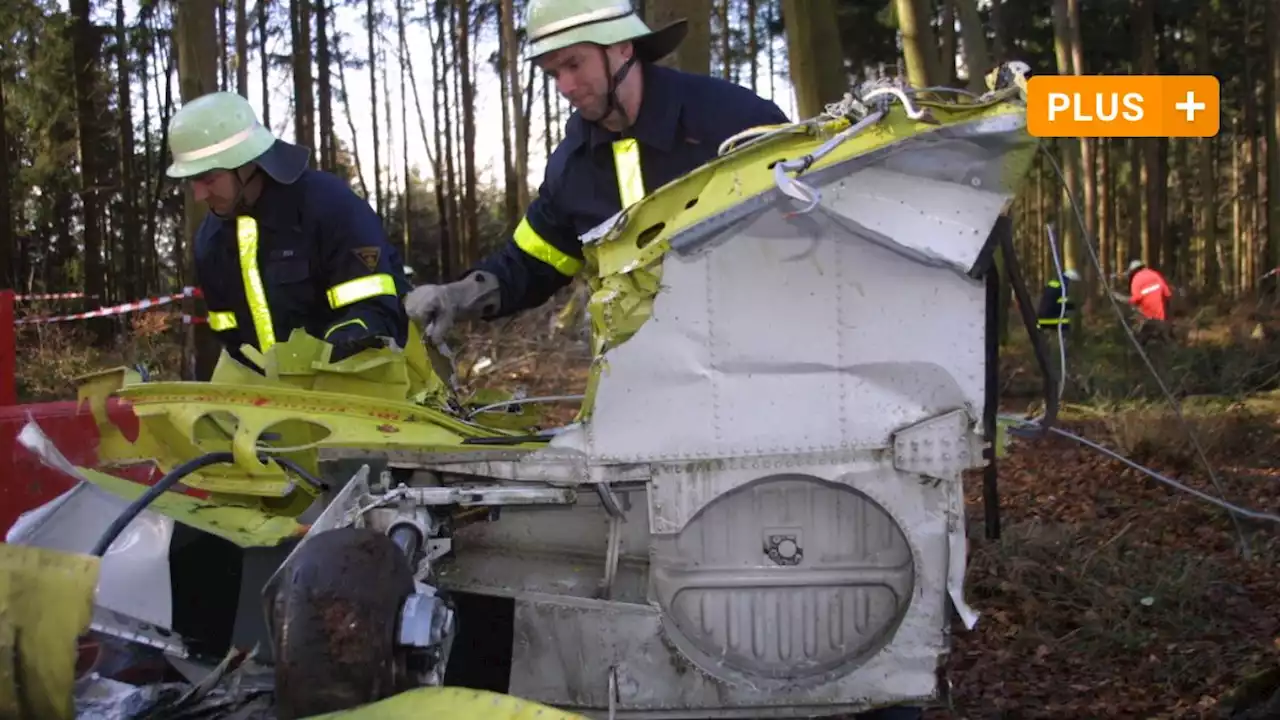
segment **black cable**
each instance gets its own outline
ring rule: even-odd
[[[1000,236],[1001,249],[1004,254],[1005,268],[1018,303],[1024,326],[1031,341],[1036,359],[1040,367],[1044,384],[1045,408],[1044,418],[1037,424],[1038,431],[1034,436],[1045,437],[1054,424],[1058,413],[1057,378],[1052,365],[1049,361],[1044,338],[1039,331],[1035,309],[1023,279],[1012,240],[1012,233],[1005,233]]]
[[[91,555],[101,557],[123,531],[140,513],[165,492],[184,478],[194,472],[210,465],[234,463],[234,454],[229,451],[214,451],[195,457],[172,469],[134,501],[116,518],[99,539],[91,551]],[[281,457],[270,457],[260,453],[258,458],[264,462],[271,461],[296,474],[305,482],[318,492],[328,490],[327,486],[290,459]]]

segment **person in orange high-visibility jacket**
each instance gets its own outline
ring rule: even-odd
[[[1130,289],[1129,303],[1135,306],[1145,319],[1166,322],[1166,310],[1168,299],[1172,297],[1172,293],[1167,282],[1161,273],[1149,267],[1141,260],[1135,260],[1130,263],[1128,270]]]
[[[1140,260],[1133,260],[1128,267],[1128,274],[1130,287],[1128,302],[1136,308],[1144,318],[1138,329],[1138,339],[1144,343],[1153,340],[1173,340],[1173,333],[1167,319],[1167,304],[1172,295],[1172,291],[1162,274],[1148,266]]]

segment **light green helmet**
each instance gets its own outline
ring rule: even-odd
[[[676,49],[687,33],[687,23],[683,18],[654,31],[636,13],[629,0],[529,0],[526,13],[526,29],[529,42],[529,59],[535,59],[548,53],[581,43],[590,43],[606,46],[625,41],[633,42],[637,56],[641,61],[656,62]]]
[[[277,141],[269,129],[260,124],[252,107],[243,96],[231,92],[215,92],[198,97],[182,106],[174,116],[169,125],[169,147],[174,160],[167,170],[167,175],[172,178],[188,178],[214,169],[234,169],[254,161],[268,151]]]

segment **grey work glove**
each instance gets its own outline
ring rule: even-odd
[[[444,334],[457,320],[489,316],[497,312],[500,302],[499,287],[496,277],[486,271],[476,271],[457,281],[442,285],[426,285],[415,288],[405,298],[405,308],[410,317],[421,324],[432,341],[438,345],[443,339]]]

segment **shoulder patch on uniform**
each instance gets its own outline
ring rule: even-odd
[[[380,257],[380,248],[373,246],[368,247],[362,247],[353,249],[353,254],[371,271],[376,270]]]

